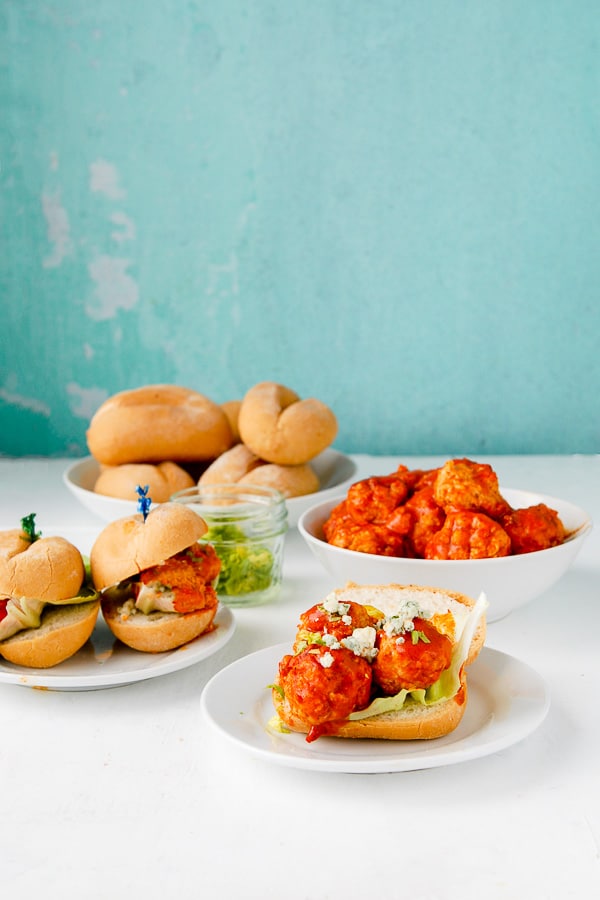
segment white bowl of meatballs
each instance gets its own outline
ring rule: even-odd
[[[298,529],[313,554],[338,583],[353,582],[360,584],[415,584],[461,592],[476,599],[483,591],[488,600],[487,622],[497,621],[550,589],[571,566],[592,527],[590,516],[581,507],[552,496],[499,486],[496,475],[488,464],[464,460],[450,460],[438,469],[421,472],[399,466],[396,472],[355,481],[348,491],[308,509],[299,519]]]

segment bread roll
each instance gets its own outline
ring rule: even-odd
[[[92,418],[87,433],[87,441],[90,452],[100,463],[112,466],[136,462],[196,462],[214,459],[231,446],[234,441],[228,417],[221,407],[202,394],[179,386],[158,384],[125,391],[115,394],[102,404]]]
[[[244,444],[240,443],[224,453],[207,468],[200,478],[198,483],[203,486],[224,484],[256,485],[272,488],[280,491],[284,497],[289,498],[309,494],[319,490],[319,478],[309,464],[290,466],[283,466],[265,462],[258,457]]]
[[[98,536],[91,550],[90,563],[93,582],[97,590],[101,591],[137,574],[141,571],[164,561],[190,546],[207,532],[206,522],[190,508],[182,504],[164,503],[152,509],[145,521],[140,513],[116,520],[108,524]]]
[[[195,482],[191,475],[176,463],[169,461],[165,461],[156,465],[145,463],[130,463],[117,466],[108,466],[103,468],[95,483],[94,490],[98,494],[126,500],[137,500],[136,486],[149,487],[148,495],[154,503],[162,503],[168,501],[175,492],[194,486]]]
[[[168,651],[185,644],[206,632],[213,622],[217,610],[217,606],[183,614],[163,612],[154,612],[146,614],[132,610],[131,604],[123,603],[102,597],[102,612],[108,626],[114,635],[126,645],[141,652],[156,653]]]
[[[240,438],[252,452],[265,461],[281,465],[295,465],[307,463],[330,445],[337,435],[337,420],[331,409],[319,400],[312,398],[303,400],[291,389],[273,382],[262,382],[251,388],[243,398],[238,419]]]
[[[48,606],[43,610],[40,627],[26,629],[5,640],[0,643],[0,655],[15,665],[34,668],[50,668],[72,657],[89,639],[94,629],[101,603],[97,600],[65,606]]]
[[[77,548],[64,538],[57,536],[38,539],[32,542],[27,539],[21,529],[13,529],[0,533],[0,594],[6,597],[37,599],[49,603],[71,597],[77,596],[85,576],[85,570],[81,554]]]
[[[242,401],[240,400],[231,400],[220,404],[228,419],[232,433],[234,442],[237,443],[240,441],[239,426],[238,428],[239,413]]]

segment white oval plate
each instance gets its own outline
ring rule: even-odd
[[[234,662],[213,676],[201,695],[201,707],[209,723],[225,738],[254,756],[283,766],[313,770],[352,773],[401,772],[449,765],[492,754],[518,742],[535,730],[546,717],[550,703],[549,691],[541,676],[527,665],[512,657],[496,650],[485,648],[468,672],[469,700],[462,722],[452,734],[430,741],[397,741],[348,739],[323,737],[309,744],[301,734],[281,734],[268,729],[267,724],[274,714],[270,691],[267,687],[275,678],[279,661],[289,650],[289,644],[281,644],[253,653]]]
[[[91,638],[77,654],[64,662],[49,669],[34,669],[16,666],[0,658],[0,684],[14,684],[27,687],[66,691],[91,690],[115,687],[161,676],[194,665],[217,652],[229,641],[235,631],[235,622],[232,612],[226,607],[220,606],[215,617],[215,629],[174,650],[159,654],[143,653],[129,648],[114,638],[100,614]]]

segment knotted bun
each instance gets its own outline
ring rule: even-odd
[[[183,387],[159,384],[116,393],[102,404],[92,418],[87,433],[87,441],[90,452],[100,463],[111,466],[134,462],[194,462],[214,459],[231,446],[234,440],[227,415],[221,407],[202,394]]]
[[[307,463],[330,445],[337,435],[337,420],[331,409],[322,402],[313,398],[303,400],[291,389],[273,382],[261,382],[250,389],[243,398],[239,412],[238,425],[241,440],[260,459],[280,465],[295,465]]]
[[[318,476],[308,463],[304,464],[285,466],[264,462],[245,445],[240,443],[224,453],[207,468],[199,479],[199,485],[237,484],[244,485],[255,485],[272,488],[280,491],[287,498],[301,496],[318,491],[320,486]]]

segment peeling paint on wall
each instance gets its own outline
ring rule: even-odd
[[[49,418],[51,414],[51,409],[47,404],[34,397],[29,397],[17,392],[18,378],[14,373],[10,373],[6,379],[3,387],[0,387],[0,399],[6,403],[17,408],[27,410],[36,414]]]
[[[66,385],[66,392],[69,396],[69,407],[74,416],[89,421],[95,412],[99,407],[108,397],[108,392],[104,389],[96,387],[88,388],[84,388],[74,382],[71,382]]]
[[[136,236],[136,227],[134,222],[124,212],[115,212],[110,217],[110,221],[122,230],[115,230],[111,232],[111,238],[116,242],[121,243],[130,240],[135,240]]]
[[[69,218],[66,211],[62,205],[60,191],[52,193],[43,192],[41,199],[43,212],[47,225],[47,234],[49,242],[53,245],[51,253],[43,261],[43,268],[55,268],[61,265],[64,258],[72,254],[73,248],[70,232]]]
[[[112,199],[120,199],[125,196],[125,192],[121,188],[119,184],[119,175],[115,166],[103,159],[99,159],[90,164],[90,191],[101,193]]]
[[[100,255],[88,265],[88,269],[91,279],[95,283],[94,302],[86,304],[86,312],[90,318],[96,321],[104,321],[115,317],[119,309],[130,310],[137,304],[139,297],[139,288],[134,279],[126,271],[131,264],[131,260],[105,255]]]

